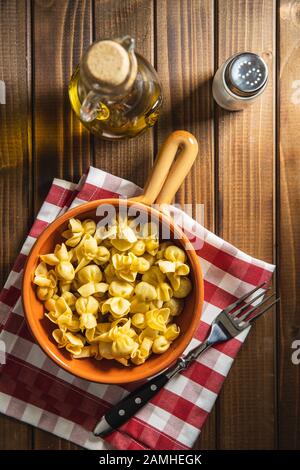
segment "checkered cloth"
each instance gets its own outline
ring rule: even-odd
[[[214,346],[185,371],[173,378],[157,396],[124,425],[104,440],[92,436],[92,430],[96,423],[107,410],[125,396],[135,385],[122,386],[91,383],[73,376],[60,368],[46,356],[33,339],[27,328],[22,309],[21,296],[22,271],[27,256],[37,237],[48,224],[69,208],[88,201],[102,198],[138,195],[142,190],[132,183],[91,167],[77,185],[56,178],[14,265],[0,296],[0,347],[6,346],[6,364],[2,364],[0,379],[0,412],[45,430],[89,449],[190,449],[195,442],[212,408],[235,357],[247,335],[248,330],[228,342]],[[203,313],[199,327],[189,347],[194,347],[206,338],[211,322],[223,308],[258,284],[271,278],[274,266],[250,257],[197,224],[182,212],[186,225],[196,227],[197,237],[192,240],[200,260],[205,282],[205,300]]]

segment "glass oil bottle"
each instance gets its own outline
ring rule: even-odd
[[[105,139],[114,140],[137,136],[156,123],[162,103],[162,90],[156,71],[146,59],[134,51],[134,40],[128,36],[116,39],[99,41],[92,44],[88,49],[74,72],[69,84],[69,95],[72,107],[83,124],[93,133]]]

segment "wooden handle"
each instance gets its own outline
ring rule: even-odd
[[[179,188],[192,167],[198,153],[198,144],[196,139],[193,135],[186,131],[179,130],[172,133],[165,141],[161,147],[145,186],[143,194],[133,199],[148,205],[155,203],[160,204],[170,204]],[[173,163],[178,151],[179,149],[179,153],[175,163]]]

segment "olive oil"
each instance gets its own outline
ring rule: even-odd
[[[74,72],[69,84],[69,95],[72,107],[76,114],[84,125],[93,133],[105,139],[114,140],[133,137],[140,134],[150,127],[154,125],[159,116],[160,109],[162,102],[162,91],[156,71],[148,61],[140,55],[134,52],[134,40],[127,36],[125,38],[98,42],[91,45],[81,62]]]

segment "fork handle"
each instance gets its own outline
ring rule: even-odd
[[[168,369],[164,372],[156,376],[126,396],[116,405],[111,408],[101,419],[96,426],[93,432],[95,436],[104,437],[121,426],[133,416],[160,391],[169,380],[179,372],[187,368],[193,360],[194,360],[212,344],[206,341],[189,352],[185,357],[181,357],[176,361],[175,365]]]
[[[169,378],[166,373],[161,373],[128,395],[115,406],[110,409],[102,418],[96,426],[93,432],[95,436],[103,437],[118,428],[126,422],[133,416],[147,403],[161,390],[164,385],[168,382]]]

